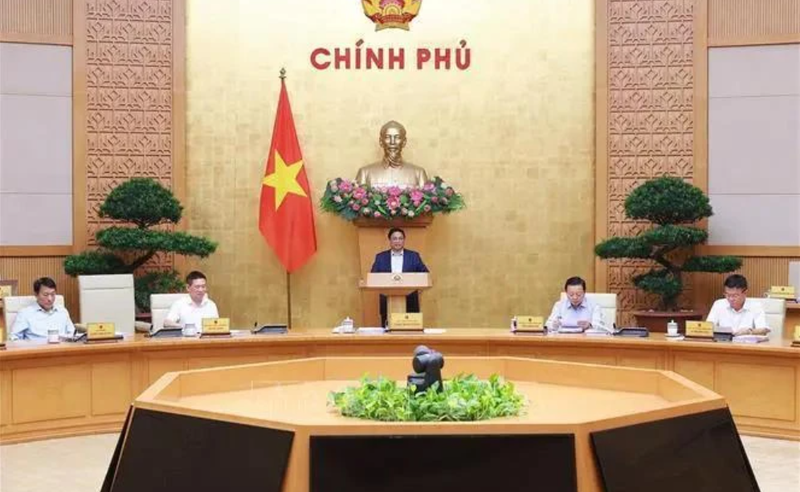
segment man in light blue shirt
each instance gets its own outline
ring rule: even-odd
[[[73,336],[75,329],[66,307],[55,305],[56,295],[56,284],[50,277],[42,277],[34,282],[33,286],[37,302],[22,309],[18,312],[11,329],[11,340],[46,339],[49,329],[57,329],[60,336]]]
[[[566,299],[557,301],[554,305],[551,314],[546,323],[547,328],[554,331],[564,328],[573,328],[582,331],[589,329],[600,330],[605,330],[606,328],[601,307],[585,298],[586,285],[584,280],[579,277],[570,277],[565,284]]]

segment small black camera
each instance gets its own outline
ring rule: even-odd
[[[419,346],[415,349],[412,364],[414,372],[408,376],[407,383],[409,386],[413,384],[416,388],[416,393],[426,392],[433,384],[438,382],[437,391],[442,391],[443,387],[441,371],[444,366],[444,359],[442,354],[425,346]]]

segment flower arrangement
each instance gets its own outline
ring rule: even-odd
[[[502,417],[517,416],[523,414],[528,403],[525,397],[516,390],[512,382],[503,380],[498,374],[493,374],[488,381],[479,379],[473,374],[459,374],[454,379],[444,381],[443,391],[435,391],[436,385],[425,392],[415,393],[414,386],[401,386],[396,381],[384,378],[372,379],[365,375],[361,378],[359,387],[347,387],[342,391],[329,393],[329,406],[336,408],[342,416],[381,421],[408,421],[425,422],[448,421],[476,421]]]
[[[441,213],[449,213],[464,208],[465,204],[462,196],[437,176],[431,181],[426,182],[423,187],[400,188],[396,186],[386,187],[371,187],[359,185],[351,180],[340,178],[329,181],[321,201],[322,210],[336,214],[348,221],[361,217],[380,219],[412,219],[420,216]]]

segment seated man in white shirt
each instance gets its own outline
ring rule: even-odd
[[[739,274],[734,274],[727,277],[724,283],[724,292],[725,298],[715,301],[706,320],[715,324],[715,331],[731,333],[735,336],[746,335],[767,335],[770,331],[763,306],[759,302],[746,299],[746,293],[748,286],[746,278]]]
[[[219,316],[216,304],[207,297],[207,280],[205,275],[198,271],[192,271],[187,276],[186,281],[189,298],[181,299],[173,303],[164,321],[164,327],[171,328],[182,328],[188,325],[193,325],[196,330],[200,330],[202,326],[202,318],[218,318]]]
[[[11,329],[11,340],[38,339],[47,338],[49,329],[57,329],[60,336],[73,336],[75,328],[65,307],[55,305],[57,290],[55,281],[48,277],[41,277],[34,282],[33,287],[36,297],[36,302],[22,309],[18,312]]]
[[[566,299],[557,301],[554,305],[551,314],[544,325],[550,330],[555,331],[563,327],[577,327],[584,331],[590,329],[607,330],[603,317],[602,308],[585,298],[586,284],[581,277],[572,277],[566,280],[564,288],[566,295]]]

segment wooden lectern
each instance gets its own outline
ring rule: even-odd
[[[376,253],[388,249],[387,232],[392,227],[401,227],[407,232],[406,247],[416,251],[422,256],[424,261],[427,257],[426,239],[429,227],[433,220],[433,216],[423,216],[410,220],[391,220],[360,218],[353,221],[358,231],[360,278],[367,279],[374,261]],[[362,297],[362,315],[359,326],[379,326],[380,320],[378,296],[379,292],[374,289],[361,289]]]
[[[368,273],[366,280],[360,280],[360,288],[364,291],[370,291],[387,296],[387,318],[393,313],[403,313],[407,312],[406,301],[406,296],[411,293],[418,290],[423,290],[431,287],[430,277],[428,273]]]

